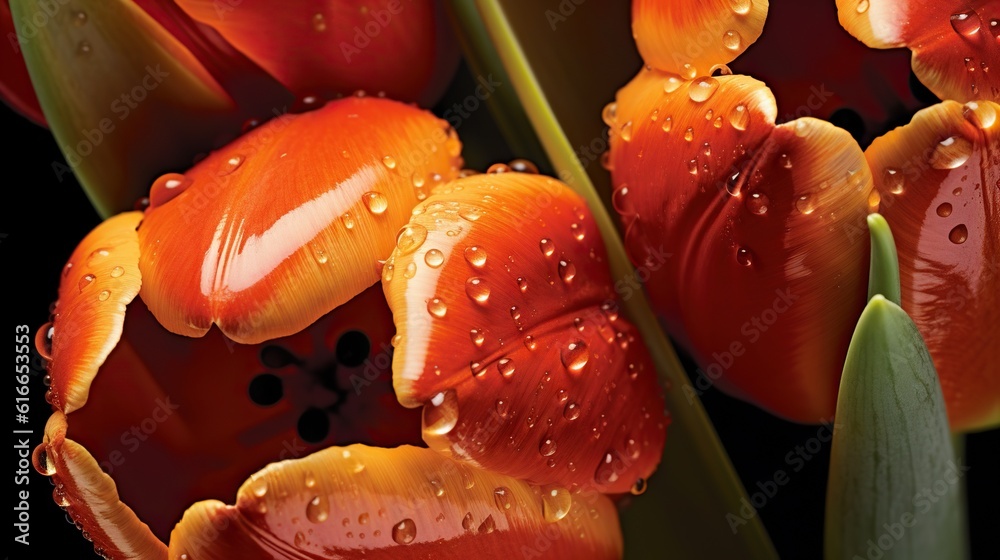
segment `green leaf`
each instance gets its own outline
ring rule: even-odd
[[[868,299],[880,294],[897,305],[901,305],[900,281],[897,252],[891,231],[884,217],[876,213],[868,216],[867,221],[870,232],[871,242],[871,260]]]
[[[485,28],[490,41],[464,42],[476,49],[495,49],[495,53],[472,53],[472,58],[500,63],[559,178],[578,191],[587,201],[604,238],[615,279],[634,278],[636,274],[628,260],[614,224],[592,179],[603,185],[601,192],[608,197],[609,176],[597,163],[607,144],[599,111],[640,67],[629,34],[612,35],[608,29],[629,30],[627,3],[560,4],[549,2],[550,10],[543,10],[538,4],[509,1],[477,0],[473,10],[462,0],[451,0],[453,12],[468,29]],[[662,465],[649,484],[649,490],[622,513],[627,558],[661,558],[666,550],[675,558],[777,558],[772,545],[755,512],[733,527],[727,515],[739,516],[747,496],[673,349],[651,311],[644,294],[639,290],[622,294],[629,316],[642,332],[666,389],[666,400],[672,416]],[[576,6],[571,13],[562,5]]]
[[[825,534],[825,556],[827,560],[866,558],[921,560],[942,560],[964,558],[965,548],[961,512],[962,481],[966,467],[956,460],[940,384],[930,356],[914,323],[898,305],[877,294],[869,302],[860,319],[849,348],[840,385],[827,494]]]

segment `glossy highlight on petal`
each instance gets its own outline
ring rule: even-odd
[[[708,75],[716,65],[723,65],[733,60],[754,43],[761,34],[768,9],[769,0],[636,0],[632,3],[633,33],[637,47],[648,65],[688,80],[700,75]]]
[[[166,329],[189,336],[202,336],[214,322],[233,341],[251,343],[294,333],[377,281],[376,262],[390,254],[397,229],[406,222],[413,207],[432,185],[455,176],[461,165],[459,141],[445,122],[422,110],[383,99],[354,96],[301,115],[286,115],[260,126],[221,150],[214,152],[174,181],[181,192],[157,197],[157,192],[169,190],[169,180],[153,184],[152,203],[139,230],[144,280],[142,298]],[[414,187],[413,177],[425,178],[421,187]]]
[[[650,272],[645,286],[674,339],[690,351],[700,367],[692,383],[698,392],[714,385],[783,417],[802,422],[818,422],[833,415],[841,368],[851,333],[864,306],[869,250],[865,215],[873,209],[872,178],[862,152],[847,132],[810,117],[775,126],[776,106],[770,91],[761,82],[739,75],[716,77],[717,87],[711,97],[691,96],[683,87],[665,93],[668,75],[645,69],[617,95],[617,121],[636,123],[628,141],[619,134],[611,136],[612,179],[616,187],[615,206],[622,218],[626,247],[634,263]],[[659,265],[654,256],[661,251],[674,256]],[[659,123],[668,116],[673,122],[669,131]]]
[[[65,414],[56,411],[46,424],[43,442],[34,450],[33,461],[37,470],[50,477],[54,485],[53,498],[66,511],[68,516],[94,544],[95,552],[101,557],[129,559],[167,559],[167,549],[129,507],[121,502],[113,479],[103,472],[96,459],[80,444],[66,437],[67,423]]]
[[[141,212],[128,212],[106,220],[83,239],[64,266],[59,289],[59,298],[54,309],[50,336],[47,332],[39,351],[51,359],[49,370],[52,382],[47,398],[56,409],[69,413],[83,406],[87,400],[91,382],[108,355],[117,344],[121,336],[126,308],[140,290],[139,245],[135,230],[142,217]]]
[[[912,66],[916,75],[933,93],[942,99],[969,101],[979,99],[1000,100],[1000,76],[995,69],[1000,63],[1000,8],[992,0],[975,0],[968,2],[940,2],[931,0],[837,0],[839,19],[844,28],[867,45],[874,48],[909,47],[913,52]]]
[[[659,461],[668,421],[648,352],[633,326],[619,315],[618,302],[599,232],[583,200],[563,184],[542,176],[510,172],[470,176],[440,187],[416,209],[408,227],[427,232],[418,247],[399,245],[385,266],[396,271],[382,280],[398,331],[393,370],[397,395],[404,406],[423,406],[424,440],[435,450],[482,467],[539,484],[555,483],[610,492],[627,492],[639,478],[648,478]],[[446,261],[437,267],[424,263],[429,251],[441,251]]]
[[[234,506],[215,501],[200,502],[188,510],[170,537],[170,557],[208,560],[238,558],[348,558],[397,559],[446,557],[505,557],[534,554],[568,558],[620,559],[622,544],[614,504],[599,494],[576,494],[562,499],[560,491],[533,487],[519,480],[469,467],[440,456],[431,450],[406,446],[390,450],[353,445],[345,447],[332,447],[298,460],[276,463],[252,475],[240,489]],[[314,477],[314,485],[305,482]]]
[[[947,101],[918,112],[910,123],[876,140],[866,152],[881,197],[880,211],[892,229],[898,250],[902,291],[902,307],[913,319],[927,345],[939,375],[953,432],[982,429],[1000,424],[1000,350],[987,333],[994,332],[1000,308],[1000,125],[997,121],[1000,105],[985,100],[963,104]]]

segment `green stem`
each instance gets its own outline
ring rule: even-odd
[[[871,252],[870,275],[868,293],[868,299],[880,294],[897,305],[901,305],[901,296],[900,281],[897,252],[892,233],[885,219],[879,214],[872,214],[867,217],[871,241]]]

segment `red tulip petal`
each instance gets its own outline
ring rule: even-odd
[[[329,98],[336,94],[347,94],[359,89],[385,93],[392,98],[410,101],[420,100],[427,89],[434,86],[436,67],[443,64],[454,70],[454,50],[441,52],[450,33],[433,0],[380,0],[360,5],[356,2],[311,0],[288,5],[262,0],[244,0],[237,5],[221,4],[214,0],[179,0],[178,4],[195,19],[213,27],[233,45],[299,95],[319,95]]]
[[[664,404],[646,348],[632,326],[619,315],[601,236],[582,199],[560,182],[536,175],[508,173],[469,176],[442,187],[415,210],[383,272],[383,283],[397,328],[394,382],[400,401],[407,406],[424,406],[424,439],[432,448],[480,466],[534,483],[594,487],[603,492],[624,492],[656,470],[665,436]]]
[[[26,41],[30,39],[20,37],[16,34],[9,3],[0,1],[0,33],[7,38],[10,44],[10,49],[0,49],[0,95],[0,99],[32,121],[42,126],[46,126],[45,119],[34,91],[21,51],[21,40]]]
[[[1000,7],[991,0],[975,0],[965,3],[960,7],[955,3],[932,0],[837,0],[840,23],[853,35],[870,47],[879,48],[909,47],[913,52],[913,70],[923,83],[940,98],[966,101],[984,98],[1000,101],[1000,77],[989,69],[1000,66]]]
[[[691,79],[700,74],[710,75],[714,66],[728,63],[737,57],[761,36],[768,9],[769,0],[635,0],[632,5],[633,33],[639,51],[647,63],[657,69]]]
[[[141,212],[129,212],[108,219],[88,234],[75,250],[63,270],[58,299],[51,328],[43,328],[39,338],[39,351],[51,359],[50,372],[53,381],[47,397],[54,407],[68,414],[87,403],[90,385],[101,364],[120,340],[126,307],[140,290],[141,280],[138,266],[139,247],[135,229],[142,216]]]
[[[833,415],[840,373],[850,337],[865,302],[868,250],[864,218],[875,200],[869,171],[860,148],[846,132],[810,117],[775,126],[775,101],[764,84],[743,76],[704,77],[664,93],[676,85],[660,72],[644,71],[617,94],[617,104],[604,112],[613,130],[610,159],[616,192],[613,199],[624,223],[626,245],[635,263],[650,271],[646,284],[657,311],[665,317],[671,335],[689,349],[701,368],[694,386],[703,391],[714,381],[731,393],[783,417],[803,422],[818,422]],[[661,264],[651,257],[662,251],[674,256]]]
[[[150,560],[167,558],[167,547],[155,537],[146,525],[139,520],[131,509],[120,501],[114,481],[102,471],[94,457],[81,445],[66,437],[66,416],[57,410],[46,424],[44,440],[35,450],[33,459],[36,469],[51,477],[54,485],[53,498],[93,543],[97,554],[105,558]]]
[[[374,286],[296,335],[253,346],[235,344],[215,330],[197,340],[173,334],[163,329],[138,299],[129,306],[122,340],[109,356],[90,386],[88,405],[68,415],[69,435],[98,459],[103,470],[113,478],[122,501],[163,541],[191,503],[210,498],[229,499],[250,474],[270,462],[300,457],[334,444],[362,443],[385,446],[420,442],[419,412],[399,405],[392,390],[391,369],[393,323],[380,286]],[[53,382],[59,382],[58,372],[52,371]]]
[[[916,113],[911,123],[897,129],[876,140],[866,152],[881,195],[880,210],[892,228],[899,256],[903,307],[914,320],[929,349],[940,378],[953,430],[960,431],[991,428],[1000,422],[1000,349],[993,337],[1000,312],[1000,122],[1000,105],[984,101],[961,104],[948,101]]]
[[[620,559],[622,546],[615,507],[608,498],[595,494],[571,494],[559,488],[534,488],[519,480],[461,465],[426,449],[407,447],[383,449],[354,445],[326,449],[303,459],[274,464],[252,476],[239,490],[235,507],[216,501],[200,502],[189,509],[171,535],[169,558],[216,559],[249,558],[359,558],[404,560],[414,558],[504,558],[533,555],[566,558]]]
[[[202,336],[214,322],[236,342],[253,343],[295,333],[377,281],[376,260],[388,257],[397,231],[428,186],[458,174],[460,144],[445,122],[426,112],[390,100],[351,97],[309,113],[272,120],[204,159],[184,175],[161,176],[151,191],[151,204],[139,232],[144,283],[142,298],[166,329],[189,336]]]

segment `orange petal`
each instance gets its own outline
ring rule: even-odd
[[[181,0],[177,3],[195,19],[213,27],[233,45],[299,95],[318,95],[328,98],[336,94],[348,94],[359,89],[375,92],[385,92],[391,98],[409,101],[425,100],[430,105],[436,99],[425,94],[429,88],[440,91],[441,73],[449,75],[454,70],[457,50],[450,40],[450,30],[433,0],[380,0],[360,5],[356,2],[315,0],[285,5],[263,0],[243,0],[237,5],[220,4],[214,0]]]
[[[991,74],[990,69],[1000,66],[1000,10],[992,0],[976,0],[959,7],[954,3],[923,0],[837,0],[839,19],[844,28],[867,45],[876,48],[909,47],[913,52],[912,67],[917,76],[934,94],[943,99],[966,101],[984,98],[1000,101],[1000,78],[995,70]]]
[[[704,78],[680,85],[658,72],[646,70],[618,93],[617,103],[604,112],[612,128],[610,163],[615,190],[613,200],[626,232],[626,244],[633,261],[650,272],[646,287],[673,336],[692,353],[700,369],[693,383],[700,392],[715,382],[729,392],[781,416],[801,422],[818,422],[833,415],[839,378],[851,333],[865,302],[868,248],[864,219],[874,199],[870,173],[860,148],[845,131],[809,117],[775,127],[776,104],[768,89],[758,81],[740,75]],[[674,256],[661,264],[653,257],[662,251]]]
[[[172,174],[159,178],[151,190],[151,204],[139,232],[144,283],[142,297],[159,321],[172,332],[199,337],[215,322],[229,338],[242,343],[252,343],[295,333],[377,281],[376,260],[388,257],[397,231],[428,186],[454,176],[460,166],[460,144],[446,123],[429,113],[386,99],[351,97],[302,115],[287,115],[265,124],[198,163],[183,176]]]
[[[638,49],[647,64],[657,69],[691,79],[700,74],[710,75],[714,66],[729,63],[761,36],[768,9],[769,0],[635,0],[632,5],[633,33]]]
[[[380,285],[373,286],[297,334],[258,345],[236,345],[215,329],[199,339],[166,332],[138,299],[129,305],[123,336],[89,387],[88,404],[68,415],[69,436],[100,460],[102,469],[113,478],[120,496],[164,542],[186,508],[194,502],[210,498],[229,499],[249,474],[273,461],[301,457],[328,446],[356,443],[385,446],[420,442],[420,412],[400,406],[392,390],[391,369],[393,322]]]
[[[80,408],[87,401],[90,384],[99,368],[121,337],[126,306],[139,292],[141,281],[138,264],[139,246],[135,230],[142,217],[141,212],[128,212],[108,219],[87,235],[74,251],[63,270],[53,322],[39,333],[39,352],[51,358],[50,371],[52,382],[47,398],[54,407],[68,413]]]
[[[424,406],[424,439],[432,448],[483,467],[532,482],[594,487],[603,492],[627,492],[637,480],[651,475],[659,461],[665,436],[664,404],[646,348],[631,325],[620,317],[601,236],[583,200],[562,183],[545,177],[511,172],[467,177],[443,186],[414,210],[414,216],[400,234],[395,251],[383,269],[383,284],[398,331],[393,368],[397,395],[404,406]],[[621,281],[617,289],[633,289]]]
[[[239,490],[235,507],[216,501],[201,502],[189,509],[171,535],[169,558],[220,559],[243,558],[350,558],[393,559],[452,557],[498,558],[535,555],[562,558],[621,558],[622,545],[615,508],[608,498],[595,494],[571,494],[562,488],[534,488],[519,480],[461,465],[426,449],[406,446],[390,450],[356,445],[326,449],[303,459],[273,464],[252,476]]]
[[[94,457],[83,447],[71,439],[66,439],[66,416],[57,410],[46,423],[44,441],[34,450],[33,463],[38,471],[51,477],[54,485],[53,498],[94,544],[95,551],[100,557],[122,559],[167,559],[167,547],[152,534],[148,527],[137,518],[131,509],[120,501],[114,482],[101,469]]]
[[[880,210],[892,228],[899,256],[903,307],[915,321],[934,360],[945,397],[952,429],[962,431],[988,428],[1000,424],[1000,348],[992,337],[1000,311],[1000,122],[1000,104],[982,101],[965,104],[948,101],[916,113],[911,123],[897,129],[876,140],[866,152],[881,195]]]

